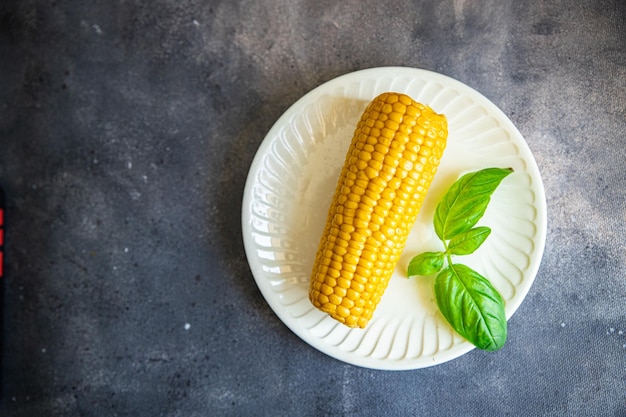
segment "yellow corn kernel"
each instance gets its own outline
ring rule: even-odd
[[[357,327],[358,325],[357,315],[353,314],[349,314],[345,319],[345,324],[350,327]]]
[[[327,222],[319,244],[310,281],[309,298],[313,305],[347,326],[365,328],[371,318],[388,284],[437,168],[446,145],[447,135],[447,119],[427,106],[414,101],[407,95],[392,92],[379,95],[366,108],[357,126],[338,181],[333,200],[328,211]]]

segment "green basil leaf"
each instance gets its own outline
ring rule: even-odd
[[[434,219],[435,232],[441,240],[448,240],[472,228],[484,214],[492,194],[503,179],[514,171],[510,168],[505,169],[499,168],[488,168],[482,170],[466,174],[459,179],[451,186],[437,206]]]
[[[412,258],[408,267],[408,276],[412,276],[419,275],[426,276],[435,274],[441,270],[444,262],[444,253],[440,252],[424,252]]]
[[[500,349],[505,343],[507,336],[507,324],[504,307],[504,301],[498,292],[485,277],[465,265],[459,264],[448,265],[435,279],[435,294],[438,306],[443,315],[453,328],[463,337],[480,349],[491,351]]]
[[[472,253],[482,245],[492,231],[489,227],[481,226],[469,230],[456,236],[449,241],[448,248],[448,253],[455,255],[467,255]]]

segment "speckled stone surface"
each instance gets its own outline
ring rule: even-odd
[[[397,1],[151,1],[6,0],[0,3],[0,183],[7,195],[7,259],[2,301],[3,327],[0,415],[5,416],[456,416],[625,416],[626,408],[626,2],[622,1]],[[448,363],[422,370],[395,372],[375,371],[344,364],[313,349],[288,330],[264,301],[249,270],[242,243],[240,217],[244,181],[256,150],[275,120],[304,93],[339,75],[359,69],[397,64],[436,71],[460,80],[484,94],[509,116],[525,137],[539,165],[546,190],[549,222],[545,254],[535,284],[510,323],[507,347],[495,353],[474,351]]]

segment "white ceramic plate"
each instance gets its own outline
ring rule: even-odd
[[[489,100],[463,83],[437,73],[411,68],[385,67],[359,71],[336,78],[314,89],[291,106],[272,127],[260,147],[251,166],[244,191],[242,222],[245,251],[256,282],[267,302],[281,320],[304,341],[321,351],[339,360],[363,367],[391,370],[415,369],[434,365],[456,358],[474,348],[454,332],[437,309],[433,293],[434,277],[406,277],[406,268],[411,257],[425,250],[441,250],[441,244],[434,233],[432,222],[435,206],[448,187],[463,173],[489,167],[512,167],[516,172],[504,180],[495,192],[485,215],[478,224],[492,227],[492,233],[484,244],[472,255],[464,256],[462,261],[487,276],[505,299],[507,319],[515,312],[525,297],[536,275],[544,248],[546,229],[546,208],[544,190],[536,163],[524,139],[510,120]],[[386,91],[402,92],[446,115],[449,123],[448,145],[402,257],[378,308],[366,329],[348,329],[313,307],[308,299],[309,276],[336,182],[356,124],[367,104],[377,95]]]

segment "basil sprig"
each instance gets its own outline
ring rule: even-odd
[[[503,299],[487,278],[465,265],[452,262],[452,256],[470,254],[477,250],[487,238],[492,230],[487,226],[475,226],[485,213],[492,194],[504,178],[514,171],[509,168],[488,168],[478,171],[465,174],[450,187],[436,208],[434,219],[434,228],[444,247],[444,251],[420,253],[411,260],[408,267],[408,276],[437,274],[434,286],[435,297],[440,311],[455,331],[478,348],[489,351],[499,350],[505,343],[507,336],[507,324]]]

